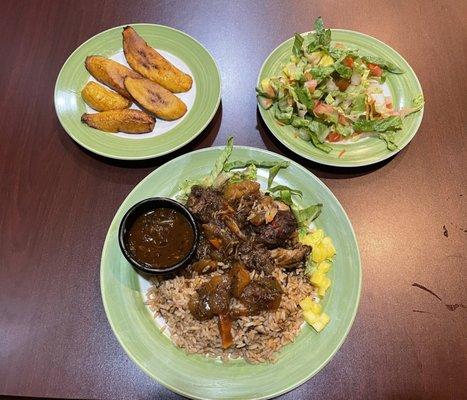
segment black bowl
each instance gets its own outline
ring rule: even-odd
[[[193,216],[189,210],[182,204],[170,198],[155,197],[143,200],[131,207],[124,216],[120,224],[119,231],[119,244],[122,252],[130,264],[138,271],[153,275],[165,275],[177,272],[187,266],[194,255],[198,244],[199,236],[198,228]],[[127,247],[126,238],[127,233],[133,224],[136,218],[146,212],[159,208],[170,208],[178,211],[187,218],[194,233],[194,240],[193,245],[189,253],[179,262],[167,268],[152,268],[150,265],[135,259]]]

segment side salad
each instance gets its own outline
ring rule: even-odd
[[[390,74],[401,74],[405,72],[396,65],[379,57],[363,55],[356,49],[350,49],[339,43],[331,44],[331,29],[325,29],[322,18],[318,17],[314,25],[315,30],[305,37],[296,33],[289,62],[284,65],[279,75],[263,79],[256,89],[258,102],[263,109],[271,109],[276,119],[280,124],[289,125],[297,129],[298,136],[302,139],[310,142],[317,148],[327,153],[332,150],[331,143],[349,140],[355,141],[364,136],[373,136],[385,141],[389,150],[396,150],[395,133],[402,128],[404,118],[422,109],[425,102],[421,94],[414,98],[412,107],[395,110],[391,96],[385,96],[382,85]]]

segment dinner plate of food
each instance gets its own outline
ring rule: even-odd
[[[145,23],[116,27],[97,34],[78,47],[65,62],[56,81],[54,99],[57,115],[65,131],[78,143],[94,153],[111,158],[132,160],[153,158],[169,153],[183,146],[198,136],[213,118],[220,102],[221,87],[219,71],[213,58],[200,43],[185,33],[166,26]]]
[[[417,132],[422,120],[424,100],[421,86],[413,70],[405,59],[391,47],[372,37],[358,32],[339,29],[325,29],[322,18],[315,20],[314,31],[298,34],[278,46],[266,59],[260,71],[256,88],[260,114],[272,134],[288,148],[303,157],[319,163],[333,166],[350,167],[373,164],[392,156],[408,144]]]
[[[140,182],[122,203],[110,225],[102,251],[100,278],[102,298],[107,317],[116,337],[131,359],[150,376],[175,392],[191,398],[261,399],[273,397],[291,390],[309,379],[327,364],[342,344],[351,327],[358,308],[361,284],[361,268],[358,246],[352,226],[344,210],[332,193],[320,180],[300,165],[282,156],[265,150],[233,145],[230,138],[226,146],[204,149],[185,154],[165,163]]]

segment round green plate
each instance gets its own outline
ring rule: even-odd
[[[274,136],[288,148],[303,157],[319,163],[333,166],[350,167],[374,164],[393,156],[396,152],[388,150],[384,141],[376,138],[365,138],[353,143],[332,144],[333,150],[327,154],[314,147],[311,143],[303,141],[296,134],[296,129],[291,126],[282,126],[277,123],[271,110],[265,110],[259,106],[260,113],[264,121]],[[342,43],[347,47],[359,49],[362,54],[382,57],[392,62],[404,70],[404,73],[399,75],[389,74],[387,79],[386,84],[393,98],[393,104],[396,109],[412,105],[413,98],[422,93],[422,88],[413,70],[404,58],[392,48],[380,41],[370,36],[357,32],[332,28],[332,41]],[[259,73],[258,84],[264,78],[278,75],[281,69],[281,65],[289,60],[291,54],[294,39],[292,38],[279,45],[265,61]],[[403,123],[403,129],[396,133],[396,143],[400,149],[406,146],[415,135],[420,125],[423,115],[423,109],[419,112],[408,116]]]
[[[324,309],[332,318],[329,324],[319,335],[305,324],[295,341],[282,349],[276,363],[271,364],[251,365],[242,360],[236,360],[223,364],[218,360],[197,355],[188,355],[161,333],[144,303],[147,282],[134,271],[121,253],[117,239],[119,224],[126,211],[139,200],[154,196],[165,196],[172,197],[178,192],[178,185],[186,179],[201,178],[209,173],[221,148],[209,148],[186,154],[168,162],[143,179],[127,197],[118,210],[111,224],[104,244],[101,262],[101,291],[106,314],[117,339],[133,361],[143,369],[147,374],[175,392],[192,398],[223,399],[249,399],[270,398],[290,390],[303,383],[325,366],[342,344],[351,326],[357,311],[361,285],[361,270],[359,252],[354,232],[346,213],[329,189],[315,176],[295,162],[291,162],[290,167],[281,171],[276,178],[277,184],[285,184],[303,191],[303,204],[324,203],[323,212],[316,221],[316,226],[321,227],[332,237],[338,253],[330,274],[333,284],[325,298]],[[235,146],[229,160],[286,160],[286,158],[270,152],[252,148]],[[258,180],[265,186],[268,171],[259,169]]]
[[[183,146],[199,135],[212,119],[219,105],[221,92],[220,75],[215,61],[206,49],[197,41],[183,32],[165,26],[152,24],[130,24],[144,39],[177,66],[192,76],[194,81],[193,88],[187,93],[176,94],[187,104],[188,113],[178,121],[168,122],[157,119],[155,129],[152,133],[137,135],[107,133],[88,127],[80,121],[81,115],[89,110],[80,95],[81,89],[91,77],[84,65],[85,58],[90,55],[102,55],[126,64],[122,48],[122,30],[125,25],[119,26],[100,33],[89,39],[75,50],[66,61],[57,78],[54,97],[56,113],[64,129],[80,145],[93,152],[106,157],[129,160],[148,159],[169,153]]]

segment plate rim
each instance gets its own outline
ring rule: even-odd
[[[349,226],[353,241],[356,249],[358,278],[358,284],[356,300],[352,311],[352,315],[349,323],[341,338],[333,350],[317,369],[311,370],[307,376],[296,383],[274,393],[261,396],[252,397],[251,400],[269,399],[281,395],[290,391],[305,383],[322,370],[331,360],[342,346],[346,339],[354,323],[360,304],[362,285],[362,275],[363,275],[360,251],[354,228],[344,208],[331,190],[315,175],[310,171],[298,163],[280,154],[264,149],[257,148],[249,146],[240,146],[235,145],[234,148],[259,151],[266,154],[281,158],[290,162],[297,167],[313,177],[323,189],[328,191],[330,195],[339,206]],[[117,332],[110,314],[104,293],[103,266],[104,258],[106,257],[110,241],[110,230],[122,208],[123,204],[127,198],[134,194],[139,186],[148,180],[158,169],[164,165],[175,162],[189,154],[196,154],[218,150],[222,150],[225,146],[213,146],[186,153],[174,158],[163,164],[151,172],[139,182],[135,186],[127,195],[116,211],[109,225],[103,245],[100,261],[100,271],[99,276],[101,297],[107,319],[114,335],[128,357],[148,376],[163,386],[176,393],[192,399],[204,400],[208,397],[200,397],[173,386],[169,383],[156,377],[150,370],[139,363],[124,343]]]
[[[171,153],[179,149],[192,141],[201,134],[213,119],[219,108],[222,92],[222,82],[219,67],[215,59],[209,50],[199,41],[185,32],[172,27],[160,24],[140,22],[136,23],[130,23],[119,25],[109,28],[97,33],[86,40],[73,50],[62,65],[56,79],[54,87],[54,109],[63,130],[78,144],[92,153],[111,159],[131,161],[138,160],[145,160],[157,158]],[[216,68],[216,80],[219,85],[219,90],[217,96],[215,107],[201,128],[192,136],[188,139],[180,143],[168,150],[162,151],[152,155],[142,156],[120,156],[112,155],[103,151],[94,149],[90,145],[84,144],[79,136],[71,132],[63,123],[62,116],[58,111],[57,104],[58,90],[58,83],[68,63],[77,52],[84,46],[98,36],[112,30],[125,27],[127,26],[148,26],[166,29],[180,33],[190,38],[205,50],[208,55],[213,62]],[[170,130],[163,133],[165,134],[170,133]]]
[[[276,139],[289,150],[298,155],[306,159],[322,165],[326,165],[334,167],[345,168],[349,168],[373,165],[388,159],[396,155],[406,147],[412,140],[418,131],[422,122],[425,106],[420,110],[413,131],[397,150],[389,152],[383,156],[372,161],[354,162],[349,162],[346,164],[341,164],[328,160],[324,161],[316,159],[314,156],[302,151],[291,147],[280,137],[276,134],[264,117],[265,110],[256,102],[256,104],[264,123]],[[417,75],[408,61],[395,49],[381,40],[367,34],[358,31],[336,28],[330,28],[331,32],[334,31],[359,35],[376,41],[379,44],[388,47],[398,55],[407,65],[414,78],[416,83],[420,90],[420,94],[424,96],[423,89]],[[261,77],[264,67],[274,53],[285,43],[294,37],[290,37],[282,42],[271,51],[262,64],[259,71],[256,82],[257,87],[260,83]],[[301,35],[305,35],[316,31],[312,30],[310,31],[302,32]]]

